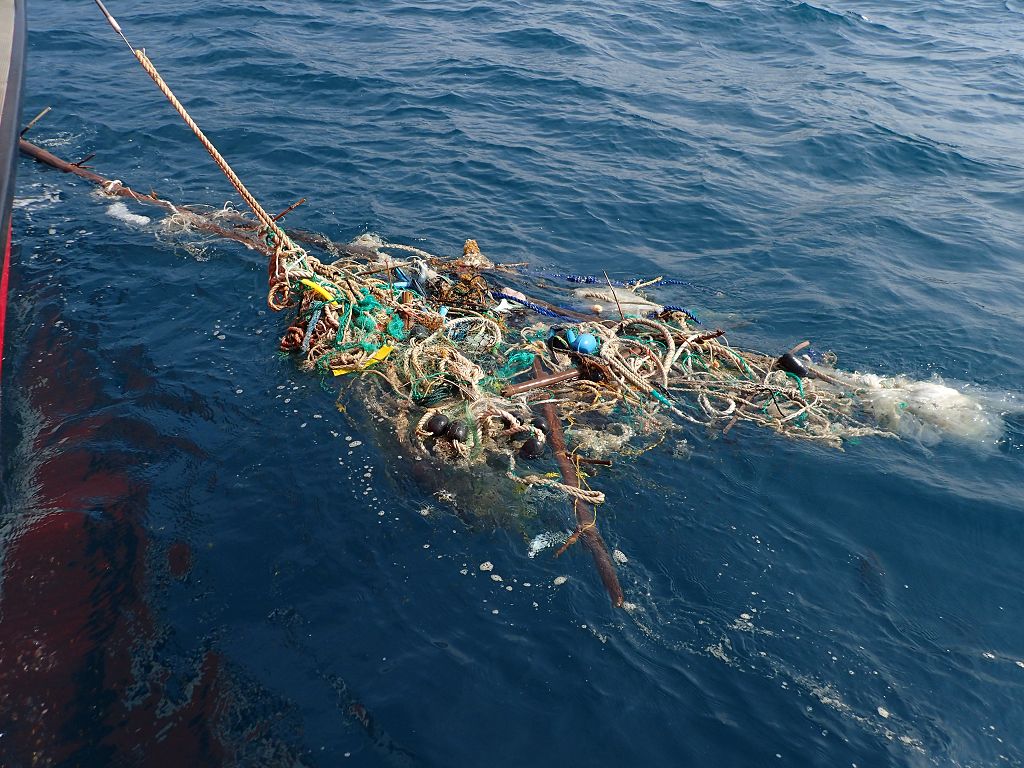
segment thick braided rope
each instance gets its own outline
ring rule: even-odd
[[[509,425],[506,429],[501,430],[500,434],[507,436],[523,434],[528,434],[537,439],[541,446],[548,440],[544,432],[536,426],[527,423],[509,411],[496,404],[494,398],[482,399],[471,404],[471,411],[483,410],[482,418],[499,418]]]
[[[600,491],[579,488],[565,484],[549,478],[541,477],[537,475],[518,476],[511,470],[505,475],[511,480],[528,487],[538,485],[561,491],[581,501],[595,505],[604,504],[605,494]]]
[[[671,366],[676,356],[676,346],[673,335],[665,324],[648,319],[638,318],[632,318],[621,323],[619,327],[622,331],[632,326],[637,326],[651,328],[664,338],[666,345],[666,353],[663,359],[664,368],[666,372]],[[664,383],[667,388],[667,372]]]
[[[171,90],[142,49],[132,49],[140,64],[192,131],[262,224],[275,236],[275,240],[286,250],[295,250],[291,240],[277,224],[273,218],[260,204],[247,188],[213,144],[206,136]]]

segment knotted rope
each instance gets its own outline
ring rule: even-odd
[[[604,493],[596,490],[579,488],[562,483],[553,479],[535,475],[519,476],[510,470],[507,474],[508,479],[527,487],[534,486],[542,486],[563,492],[569,496],[590,504],[597,505],[604,503],[606,497]]]
[[[515,457],[510,455],[509,469],[506,475],[510,480],[526,487],[538,486],[545,487],[562,492],[571,497],[593,505],[599,505],[605,502],[605,493],[596,490],[572,486],[547,477],[543,477],[535,474],[520,476],[515,473]]]

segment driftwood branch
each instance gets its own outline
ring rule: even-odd
[[[621,607],[624,602],[624,594],[618,579],[614,564],[603,538],[598,530],[592,505],[577,499],[572,500],[577,523],[577,535],[591,553],[600,578],[615,607]],[[563,483],[576,488],[580,487],[576,468],[568,454],[561,422],[554,404],[546,403],[543,407],[543,413],[548,426],[548,441],[560,470]],[[535,359],[534,366],[535,375],[540,378],[541,370],[539,361]]]
[[[24,139],[19,139],[19,149],[21,153],[43,164],[65,173],[71,174],[86,180],[101,188],[108,195],[127,198],[144,204],[156,206],[172,214],[182,214],[187,216],[189,225],[199,230],[242,243],[248,247],[270,255],[269,251],[256,235],[255,230],[250,231],[235,227],[229,228],[219,224],[203,213],[188,206],[178,206],[169,201],[159,197],[154,193],[145,195],[135,191],[119,181],[106,178],[78,164],[71,163]]]
[[[171,214],[182,214],[187,216],[189,225],[195,229],[241,243],[268,256],[272,256],[272,252],[258,235],[258,228],[252,220],[239,213],[233,224],[227,225],[222,221],[214,221],[206,211],[195,206],[177,205],[152,193],[148,195],[139,193],[117,180],[109,179],[83,166],[87,159],[77,163],[72,163],[22,138],[19,142],[19,152],[41,163],[62,172],[77,176],[101,188],[106,194],[130,199],[145,204],[161,208]],[[298,230],[288,230],[288,234],[297,241],[316,246],[337,257],[344,255],[371,259],[376,256],[375,250],[365,246],[352,245],[333,242],[322,235]],[[306,199],[279,214],[283,217]]]

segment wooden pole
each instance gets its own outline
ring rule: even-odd
[[[518,384],[505,387],[501,392],[502,396],[509,397],[560,383],[576,380],[580,377],[580,371],[574,368],[573,369],[541,377],[538,377]]]

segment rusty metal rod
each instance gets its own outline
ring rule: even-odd
[[[605,460],[585,457],[577,456],[576,459],[578,463],[583,464],[593,465],[607,467],[612,467],[614,463],[609,460]]]
[[[308,198],[304,197],[299,200],[291,205],[283,211],[274,216],[273,219],[275,222],[280,220],[306,202]]]
[[[578,369],[573,369],[549,375],[535,378],[531,380],[503,388],[501,394],[505,397],[509,397],[553,385],[575,380],[580,377],[580,373]]]

